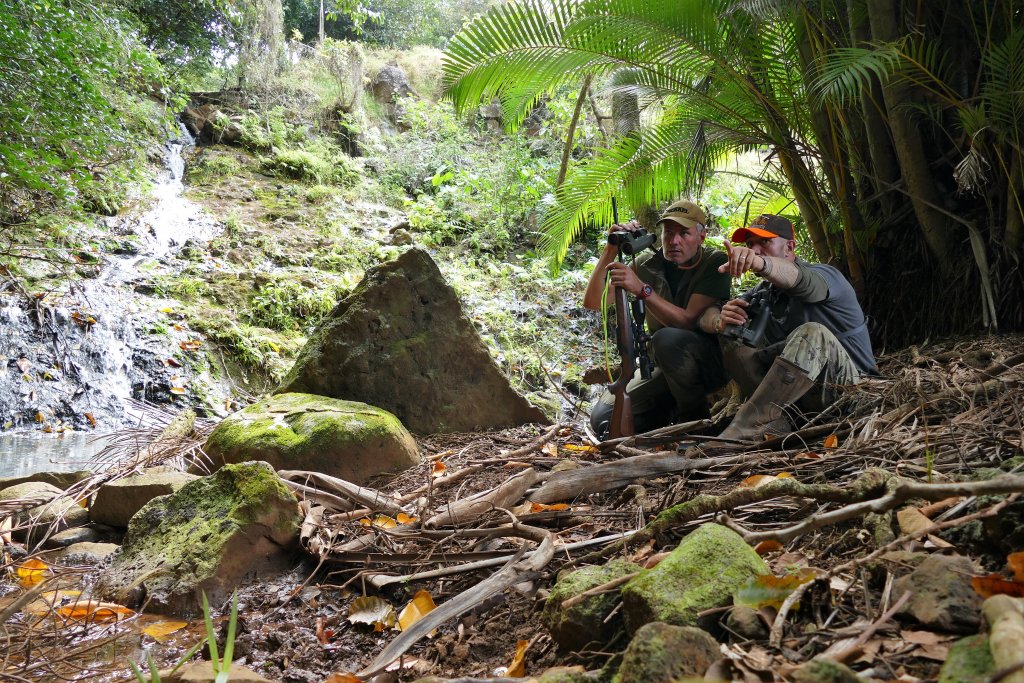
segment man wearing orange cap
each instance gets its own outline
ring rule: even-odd
[[[796,257],[793,225],[787,218],[763,213],[748,227],[736,230],[730,240],[741,247],[727,244],[728,261],[719,270],[737,278],[750,271],[764,280],[753,289],[719,307],[709,307],[702,316],[699,326],[705,331],[721,334],[732,326],[744,326],[748,321],[748,309],[756,296],[767,306],[759,315],[769,315],[763,335],[754,348],[735,342],[723,342],[727,372],[738,384],[746,401],[721,437],[742,440],[759,440],[768,435],[784,434],[792,430],[785,409],[800,400],[799,407],[817,412],[837,397],[836,386],[856,384],[863,377],[877,373],[864,315],[849,282],[831,265],[806,263]]]
[[[699,206],[689,200],[680,200],[669,206],[658,221],[662,248],[637,259],[635,271],[617,260],[619,246],[608,242],[589,280],[583,303],[587,309],[600,310],[606,277],[609,283],[608,301],[615,301],[614,287],[623,287],[632,295],[645,302],[645,321],[652,336],[650,352],[656,368],[649,379],[643,379],[637,371],[627,388],[633,407],[635,428],[638,433],[662,426],[673,420],[699,419],[709,416],[706,395],[727,382],[719,346],[714,335],[697,330],[697,324],[706,309],[729,296],[730,285],[724,253],[703,245],[707,230],[707,216]],[[591,425],[599,438],[605,436],[614,406],[614,396],[607,390],[591,410]],[[612,225],[609,231],[634,231],[640,227],[634,220],[624,225]]]

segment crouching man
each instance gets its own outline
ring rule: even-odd
[[[755,348],[723,338],[724,361],[728,375],[737,382],[745,402],[721,437],[740,440],[760,440],[769,435],[780,435],[792,431],[784,409],[800,400],[800,409],[815,413],[837,398],[836,386],[857,384],[864,376],[878,374],[864,316],[851,285],[835,267],[808,263],[796,258],[793,224],[781,216],[763,214],[748,227],[735,231],[730,241],[743,246],[727,246],[728,262],[718,269],[737,278],[750,271],[763,279],[755,288],[721,306],[709,308],[700,319],[701,330],[721,335],[747,323],[751,301],[763,302],[760,315],[768,316],[763,334]]]

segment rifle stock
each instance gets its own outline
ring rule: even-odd
[[[634,356],[634,337],[629,312],[629,304],[627,298],[627,291],[621,287],[617,287],[615,293],[616,308],[617,342],[621,360],[620,372],[615,382],[608,389],[614,395],[615,401],[609,431],[609,438],[617,438],[635,435],[634,419],[631,399],[627,391],[627,386],[636,371]]]

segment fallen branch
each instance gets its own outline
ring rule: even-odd
[[[368,678],[380,672],[426,635],[447,621],[467,613],[489,598],[521,582],[524,576],[542,570],[554,556],[554,538],[550,531],[515,523],[506,530],[506,534],[518,536],[540,543],[530,558],[520,560],[525,553],[525,549],[520,550],[501,570],[433,610],[404,631],[381,652],[369,666],[356,674],[359,678]]]
[[[590,597],[610,592],[622,585],[628,582],[640,574],[640,572],[633,572],[604,583],[582,592],[565,600],[561,604],[561,609],[566,610],[582,602]]]
[[[1006,595],[995,595],[985,600],[982,611],[985,620],[989,627],[989,647],[994,664],[999,670],[1003,670],[1021,666],[1022,656],[1024,652],[1024,600]],[[1024,672],[1017,671],[1001,678],[1007,683],[1024,683]]]
[[[435,528],[441,526],[455,526],[469,522],[497,508],[510,508],[522,498],[528,488],[536,484],[540,477],[536,471],[530,468],[513,476],[495,488],[448,504],[439,512],[424,523],[425,528]]]
[[[377,490],[360,486],[339,478],[316,472],[291,470],[282,470],[277,473],[287,485],[293,482],[305,482],[300,484],[304,492],[311,491],[308,495],[315,498],[318,491],[323,491],[364,507],[379,511],[387,512],[393,515],[403,511],[393,497]],[[354,505],[339,510],[343,512],[350,511]]]

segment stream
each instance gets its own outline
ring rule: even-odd
[[[52,469],[82,469],[104,445],[92,436],[138,424],[138,412],[131,407],[132,400],[196,408],[202,415],[211,400],[223,404],[224,390],[197,363],[192,367],[173,360],[193,334],[171,316],[174,302],[161,296],[153,278],[175,276],[180,268],[172,257],[188,240],[203,243],[217,234],[220,226],[197,205],[182,196],[183,150],[194,143],[183,126],[165,146],[164,165],[153,180],[152,191],[143,211],[96,219],[95,225],[83,225],[86,250],[53,249],[46,259],[26,259],[26,288],[11,280],[0,288],[0,437],[0,476],[12,476]],[[203,387],[203,401],[182,389],[197,383]]]

